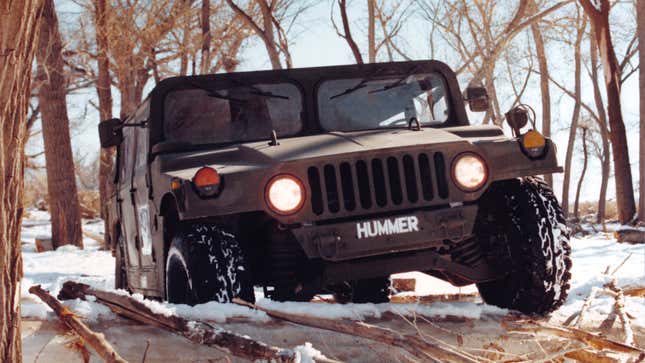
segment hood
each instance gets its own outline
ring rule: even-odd
[[[265,168],[278,163],[284,163],[297,160],[327,158],[338,155],[398,149],[423,145],[431,145],[435,147],[444,144],[466,143],[470,142],[469,138],[486,139],[503,137],[503,132],[497,127],[485,126],[477,127],[470,126],[440,129],[432,128],[424,128],[418,131],[406,129],[385,129],[349,132],[333,132],[317,135],[278,139],[279,145],[271,147],[266,141],[247,143],[211,150],[162,155],[161,171],[175,177],[188,178],[192,177],[198,168],[207,165],[217,169],[222,174]]]

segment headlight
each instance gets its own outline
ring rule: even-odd
[[[303,206],[305,199],[305,190],[302,182],[297,178],[290,175],[282,174],[272,178],[267,185],[266,190],[266,199],[270,208],[279,214],[288,215],[295,213]]]
[[[468,152],[458,156],[453,163],[452,173],[454,181],[459,188],[465,191],[471,192],[479,189],[487,182],[487,167],[483,159],[479,155]]]

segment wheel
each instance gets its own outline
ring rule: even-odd
[[[123,252],[123,242],[122,237],[119,236],[115,250],[115,289],[128,289],[127,274],[125,262],[125,256]]]
[[[180,303],[192,305],[209,301],[230,302],[233,298],[238,297],[250,302],[254,302],[253,288],[241,248],[234,236],[223,231],[215,226],[207,224],[191,224],[182,229],[173,239],[167,255],[166,268],[166,289],[168,301],[172,303]]]
[[[333,290],[333,294],[336,301],[340,303],[385,303],[389,302],[389,296],[391,283],[389,277],[381,277],[354,281],[350,283],[337,285]]]
[[[569,287],[571,262],[570,257],[569,233],[563,213],[550,187],[537,178],[525,178],[520,180],[505,181],[492,186],[480,200],[480,210],[475,226],[475,235],[487,255],[488,262],[495,268],[506,273],[505,277],[501,279],[477,284],[482,299],[487,303],[505,308],[515,309],[528,314],[546,314],[556,309],[563,304],[566,299]]]

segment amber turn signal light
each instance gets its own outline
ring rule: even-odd
[[[543,156],[545,151],[546,144],[546,140],[542,134],[534,130],[530,130],[522,136],[520,141],[522,148],[529,157],[534,158],[538,158]]]
[[[210,197],[218,195],[221,189],[222,180],[220,175],[215,169],[208,167],[203,167],[198,170],[194,176],[192,181],[199,195],[203,197]]]

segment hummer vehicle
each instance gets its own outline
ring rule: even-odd
[[[439,61],[399,62],[177,77],[160,81],[136,111],[125,120],[111,119],[99,125],[102,147],[117,147],[113,195],[110,200],[107,237],[116,257],[116,287],[177,303],[195,304],[211,300],[226,302],[236,297],[254,302],[254,287],[263,288],[266,296],[279,301],[308,301],[317,293],[332,293],[339,302],[388,302],[391,274],[419,270],[459,286],[476,283],[484,302],[529,313],[546,313],[558,307],[566,297],[571,264],[568,232],[562,212],[550,188],[535,176],[562,171],[557,164],[555,145],[529,125],[530,111],[526,106],[515,107],[506,116],[514,135],[508,138],[497,125],[470,126],[465,103],[475,112],[489,109],[485,88],[471,87],[461,94],[454,71]]]

